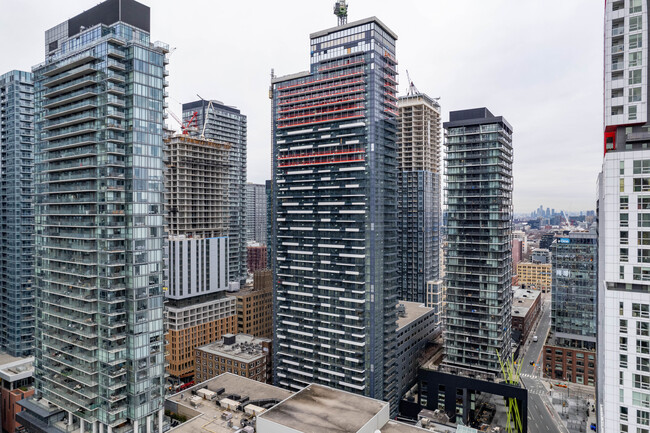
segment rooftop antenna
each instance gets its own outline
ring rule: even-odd
[[[338,26],[341,26],[347,24],[347,4],[346,0],[338,0],[335,2],[334,9],[334,13],[338,18]]]

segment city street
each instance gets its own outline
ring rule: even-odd
[[[543,299],[543,310],[538,325],[531,330],[526,347],[522,348],[524,355],[521,359],[524,364],[521,370],[521,380],[529,392],[528,399],[528,429],[530,433],[568,433],[551,404],[548,389],[541,380],[542,368],[542,351],[545,339],[550,327],[550,299]],[[531,342],[534,335],[538,336],[538,342]],[[535,365],[530,365],[532,360]]]

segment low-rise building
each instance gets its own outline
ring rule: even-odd
[[[533,263],[547,264],[551,264],[551,253],[549,249],[545,248],[537,248],[532,250],[531,259]]]
[[[270,371],[272,352],[272,340],[265,338],[259,338],[244,334],[225,334],[221,340],[196,348],[195,353],[195,382],[202,382],[223,373],[231,373],[254,380],[266,383],[271,381]]]
[[[551,263],[539,263],[521,262],[517,265],[516,272],[519,280],[519,284],[527,289],[533,289],[545,292],[550,290],[552,285],[552,267]]]
[[[389,403],[320,385],[313,384],[294,392],[229,373],[225,373],[198,384],[182,392],[166,397],[165,410],[172,420],[171,433],[193,433],[203,431],[214,433],[230,433],[237,431],[244,433],[329,433],[333,432],[358,433],[421,433],[431,431],[395,421],[389,419]],[[452,427],[439,431],[456,432]]]
[[[512,332],[520,337],[519,341],[524,342],[528,338],[530,331],[533,327],[541,312],[541,308],[540,291],[525,289],[518,287],[513,287],[512,314]]]
[[[16,420],[16,414],[24,409],[17,402],[34,395],[33,379],[34,365],[34,357],[17,358],[4,353],[0,354],[0,375],[1,389],[0,407],[2,430],[4,432],[13,433],[21,430],[21,425]]]
[[[263,270],[255,271],[254,278],[252,286],[246,286],[234,295],[236,299],[237,321],[237,333],[242,334],[247,334],[264,338],[272,338],[273,328],[273,304],[272,281],[272,271],[268,270]]]
[[[175,300],[173,306],[166,306],[165,315],[168,330],[167,339],[167,370],[171,378],[185,382],[191,381],[194,373],[195,348],[216,341],[225,334],[237,333],[236,297],[228,296],[205,300],[200,296],[181,300]],[[205,297],[212,297],[212,295],[205,295]]]
[[[416,383],[419,364],[419,358],[428,342],[432,340],[441,330],[435,319],[435,310],[417,302],[400,301],[398,305],[397,338],[397,348],[396,357],[398,361],[398,392],[401,397]]]

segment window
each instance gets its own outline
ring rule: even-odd
[[[646,408],[650,407],[650,395],[635,391],[633,391],[633,403],[635,406],[646,407]]]
[[[637,206],[639,210],[650,210],[650,196],[638,196],[637,201]]]
[[[650,178],[635,178],[634,180],[633,178],[634,191],[637,192],[643,192],[650,191]]]
[[[632,305],[632,317],[649,318],[650,314],[650,305],[646,304],[642,304],[634,303]]]
[[[642,52],[635,52],[629,54],[629,67],[641,67],[642,65]]]
[[[623,302],[619,302],[619,315],[624,315],[624,304]]]
[[[641,425],[650,425],[650,412],[641,410],[637,410],[637,423]]]
[[[620,207],[619,205],[620,210],[628,210],[629,206],[629,200],[628,196],[621,196],[619,201],[620,205]]]
[[[650,227],[650,214],[638,214],[638,227]]]
[[[619,357],[619,364],[620,368],[627,368],[628,366],[628,356],[626,355],[620,354]]]
[[[619,190],[620,192],[624,192],[625,182],[624,183],[624,178],[620,178],[619,181]]]
[[[650,376],[647,376],[639,374],[633,374],[633,387],[646,390],[650,389]]]
[[[620,248],[620,261],[623,262],[628,262],[629,250],[628,248]]]
[[[638,239],[638,245],[650,245],[650,232],[638,232],[637,241]]]
[[[643,0],[630,0],[630,4],[629,11],[630,14],[635,13],[641,12],[642,10],[642,6],[641,1]]]
[[[626,161],[623,160],[619,161],[619,173],[621,176],[624,175],[625,171],[624,169],[625,167],[625,162]]]
[[[637,249],[637,261],[641,263],[650,263],[650,250],[641,249]]]
[[[627,245],[629,241],[629,232],[627,231],[620,231],[620,244],[625,245]]]
[[[627,337],[619,337],[619,349],[622,351],[627,351],[628,347],[628,341]]]
[[[628,98],[628,102],[632,103],[633,102],[640,102],[642,98],[642,94],[641,89],[640,87],[634,87],[636,88],[631,88],[629,89]]]
[[[650,281],[650,268],[638,267],[634,267],[633,270],[633,279],[639,281]]]
[[[625,319],[620,319],[619,322],[619,332],[623,334],[626,334],[628,331],[628,321]]]
[[[634,161],[633,162],[633,174],[650,174],[650,160],[636,160]]]
[[[620,419],[624,421],[627,421],[628,419],[628,408],[620,406]]]
[[[650,358],[640,357],[636,357],[636,369],[643,372],[650,372]]]
[[[650,354],[650,342],[646,340],[637,340],[636,345],[636,352],[642,354]]]
[[[646,336],[646,337],[650,336],[650,323],[648,322],[642,322],[640,321],[636,323],[636,335],[639,336]]]
[[[625,213],[621,213],[620,216],[620,226],[623,227],[628,227],[629,225],[629,214]]]
[[[623,386],[624,384],[624,373],[623,371],[619,371],[619,385]]]
[[[642,82],[642,70],[640,69],[636,69],[634,70],[630,70],[628,74],[628,84],[630,85],[641,84]]]
[[[629,31],[631,32],[635,31],[642,30],[642,16],[640,15],[638,16],[634,16],[629,18]]]

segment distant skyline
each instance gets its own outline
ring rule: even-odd
[[[591,0],[528,2],[512,0],[422,1],[349,0],[349,22],[375,15],[398,35],[397,53],[401,95],[407,90],[406,69],[419,91],[440,99],[445,122],[450,111],[483,106],[507,118],[514,128],[514,212],[529,213],[543,203],[554,203],[554,208],[575,211],[595,209],[597,172],[601,169],[603,142],[602,88],[603,54],[603,3]],[[248,118],[248,182],[261,183],[270,178],[271,138],[271,109],[268,94],[271,67],[279,75],[308,69],[309,33],[336,26],[336,17],[332,14],[333,0],[269,2],[265,1],[236,2],[141,0],[151,8],[151,35],[177,48],[170,58],[170,109],[180,117],[181,103],[196,100],[196,94],[238,107]],[[96,0],[69,0],[62,2],[0,0],[0,37],[4,42],[0,63],[0,74],[13,69],[27,70],[44,60],[44,31],[100,2]],[[171,116],[167,123],[177,129]]]

